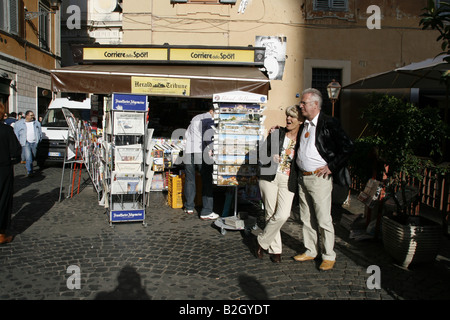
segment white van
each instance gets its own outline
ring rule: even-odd
[[[70,100],[67,98],[55,98],[50,104],[41,124],[43,137],[41,143],[39,144],[37,158],[38,162],[42,164],[46,161],[51,161],[62,162],[64,159],[66,144],[68,133],[68,125],[62,111],[62,107],[69,109],[75,117],[86,121],[90,121],[90,116],[91,102],[89,97],[83,101]]]

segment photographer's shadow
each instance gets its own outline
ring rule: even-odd
[[[118,285],[113,291],[107,292],[101,292],[96,295],[95,300],[150,300],[150,296],[146,292],[145,288],[141,285],[141,278],[139,274],[134,267],[130,266],[125,266],[120,272],[118,276]]]

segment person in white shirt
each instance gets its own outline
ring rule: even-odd
[[[23,154],[25,158],[25,164],[27,172],[27,176],[30,177],[33,175],[33,160],[35,159],[38,145],[42,138],[42,131],[41,126],[39,122],[35,120],[34,111],[29,110],[25,113],[25,117],[17,121],[14,127],[14,131],[21,145],[23,150]]]
[[[203,129],[202,120],[207,119],[213,119],[214,107],[211,105],[208,111],[193,117],[188,128],[185,135],[186,143],[183,154],[185,169],[185,179],[184,190],[185,198],[184,211],[188,214],[193,214],[195,203],[194,203],[196,192],[196,184],[195,179],[197,170],[202,173],[203,155]],[[206,220],[216,219],[219,217],[216,213],[212,212],[212,208],[209,208],[210,214],[199,215],[201,219]]]
[[[305,117],[305,121],[301,128],[300,143],[296,156],[295,163],[298,169],[299,189],[300,215],[303,226],[303,240],[306,250],[303,254],[294,256],[294,260],[302,262],[315,259],[321,250],[322,262],[319,269],[324,271],[330,270],[334,267],[336,256],[334,249],[335,236],[331,213],[333,183],[346,186],[350,183],[348,175],[345,174],[347,162],[354,148],[353,143],[343,130],[339,121],[335,118],[327,115],[321,111],[322,97],[320,91],[311,88],[305,90],[302,94],[302,99],[300,103],[301,113]]]

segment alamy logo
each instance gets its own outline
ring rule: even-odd
[[[67,288],[71,290],[76,289],[81,289],[81,276],[80,267],[79,267],[75,265],[70,265],[67,269],[66,273],[71,274],[68,278],[66,282]]]
[[[381,289],[381,271],[379,266],[375,265],[370,265],[367,269],[366,273],[371,274],[368,278],[366,282],[367,288],[371,290],[376,289]]]
[[[67,8],[66,12],[67,14],[71,14],[68,18],[66,24],[68,29],[70,30],[77,29],[81,29],[81,10],[79,6],[75,5],[71,5]]]
[[[366,13],[370,14],[371,13],[372,14],[367,20],[366,24],[368,29],[372,30],[373,29],[381,29],[381,10],[379,6],[375,5],[370,5],[367,9]]]

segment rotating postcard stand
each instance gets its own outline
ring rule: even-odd
[[[105,181],[107,193],[105,204],[108,210],[110,226],[117,222],[133,222],[142,221],[146,227],[145,215],[145,145],[147,102],[147,95],[119,94],[115,93],[105,101],[104,135],[104,144],[106,164]]]
[[[257,172],[258,168],[257,153],[259,142],[263,135],[263,123],[264,119],[262,115],[264,108],[261,104],[266,103],[268,96],[239,91],[213,94],[213,102],[215,110],[214,117],[215,132],[214,137],[214,161],[213,180],[216,185],[233,189],[227,191],[224,211],[228,211],[234,195],[234,212],[233,216],[220,217],[214,222],[224,236],[228,230],[243,230],[247,232],[251,229],[256,229],[256,219],[240,216],[237,209],[238,203],[238,189],[245,189],[245,193],[259,195]]]

